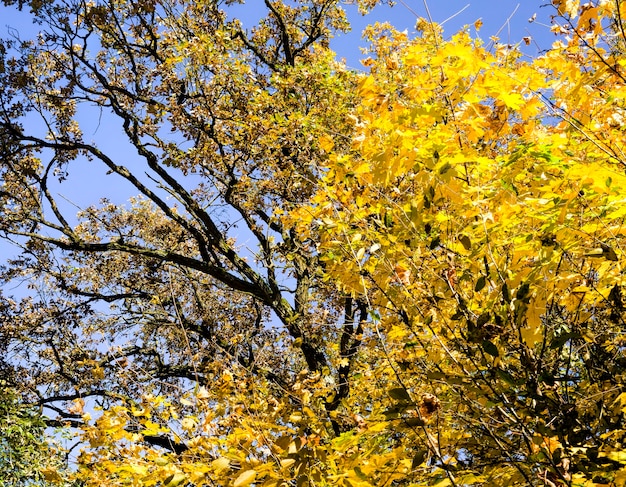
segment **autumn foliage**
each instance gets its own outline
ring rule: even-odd
[[[3,297],[3,347],[21,352],[20,360],[1,364],[14,387],[27,379],[36,386],[21,393],[52,412],[57,423],[71,426],[81,445],[73,478],[87,485],[369,486],[492,485],[573,486],[626,485],[626,387],[623,279],[626,170],[624,123],[626,96],[626,3],[553,1],[554,46],[530,60],[519,47],[471,36],[473,25],[447,38],[438,24],[419,18],[414,36],[380,23],[364,32],[370,47],[363,74],[346,69],[327,47],[331,36],[349,26],[339,3],[332,1],[267,2],[267,16],[249,33],[211,2],[161,2],[30,5],[50,31],[40,44],[6,42],[1,45],[2,234],[24,250],[2,270],[6,284],[29,278],[38,292],[22,299]],[[86,159],[140,194],[126,208],[103,199],[100,204],[69,211],[56,191]],[[105,145],[85,140],[77,114],[84,104],[108,111],[137,157],[129,163]],[[364,11],[377,2],[360,2]]]
[[[384,25],[370,29],[376,54],[368,63],[372,71],[360,81],[356,132],[350,152],[334,154],[330,142],[328,169],[312,204],[297,211],[294,222],[301,233],[313,227],[326,270],[342,291],[366,300],[372,312],[372,334],[384,366],[377,374],[389,392],[378,413],[402,423],[411,412],[422,421],[401,435],[405,444],[423,446],[412,459],[413,477],[453,484],[622,485],[626,478],[622,469],[623,348],[622,255],[624,228],[623,90],[621,14],[611,2],[578,6],[564,2],[557,7],[564,17],[554,29],[568,35],[543,56],[526,63],[518,50],[497,43],[485,46],[462,31],[446,41],[435,24],[420,23],[421,34],[414,40]],[[419,405],[432,396],[437,398],[437,422],[425,418]]]

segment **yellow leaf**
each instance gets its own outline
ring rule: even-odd
[[[233,483],[233,487],[242,487],[250,485],[256,479],[257,473],[254,469],[250,469],[241,473]]]
[[[180,399],[180,403],[185,406],[194,406],[195,404],[191,401],[183,397],[183,398]]]
[[[203,386],[199,387],[196,395],[197,399],[202,400],[204,400],[209,399],[210,395],[207,389]]]
[[[605,456],[611,460],[618,462],[622,464],[626,464],[626,451],[622,450],[620,451],[613,451],[606,454]]]
[[[373,95],[376,95],[375,89],[376,87],[373,76],[367,76],[361,80],[358,86],[358,90],[361,96],[365,99],[369,98]]]
[[[523,106],[525,102],[524,98],[518,93],[512,92],[508,93],[501,93],[498,98],[509,108],[516,110]]]
[[[543,340],[543,332],[542,328],[541,317],[545,312],[545,301],[541,300],[533,299],[529,305],[526,315],[527,321],[526,326],[520,330],[523,341],[531,348]]]
[[[60,476],[56,469],[48,467],[41,470],[42,476],[43,474],[44,479],[50,482],[60,482],[64,479]]]
[[[160,425],[159,424],[149,420],[148,420],[143,424],[145,429],[142,432],[143,434],[148,436],[152,435],[156,435],[165,432],[165,429]]]
[[[559,15],[567,15],[571,17],[575,16],[578,10],[579,2],[578,0],[552,0],[552,4],[556,7]]]
[[[591,290],[590,289],[588,286],[577,286],[572,289],[572,293],[585,293]]]
[[[187,431],[191,431],[192,430],[196,427],[197,423],[197,419],[192,417],[186,417],[182,419],[181,424],[182,428]]]
[[[163,482],[164,487],[176,487],[187,479],[186,475],[181,473],[174,473],[166,478]]]
[[[334,139],[327,135],[325,135],[321,137],[320,136],[319,143],[320,148],[326,152],[330,152],[334,147]]]
[[[196,464],[192,466],[194,467],[188,473],[188,482],[192,485],[206,485],[204,481],[206,480],[206,474],[210,471],[208,465],[202,464]]]
[[[364,257],[366,249],[363,247],[357,251],[356,256],[355,256],[357,261],[359,261]]]
[[[300,412],[296,412],[292,414],[291,414],[288,420],[294,423],[297,423],[301,421],[302,421],[302,416]]]
[[[81,398],[80,398],[73,400],[73,405],[68,408],[68,410],[70,413],[82,415],[85,404],[85,401]]]
[[[146,466],[142,465],[134,464],[130,464],[128,467],[130,471],[134,474],[136,474],[142,477],[146,476],[149,472],[148,468]]]
[[[219,472],[228,468],[229,468],[230,463],[230,459],[223,457],[221,457],[211,462],[212,467],[218,472]]]

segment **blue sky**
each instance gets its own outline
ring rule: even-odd
[[[534,41],[525,51],[531,55],[549,48],[554,40],[554,35],[549,31],[550,17],[555,11],[550,5],[542,7],[546,1],[490,0],[430,0],[427,4],[433,21],[443,23],[445,33],[450,36],[466,25],[472,26],[476,20],[482,19],[483,25],[478,33],[471,27],[471,33],[487,41],[492,36],[497,34],[502,43],[517,44],[526,36],[531,36]],[[354,6],[348,8],[353,27],[353,33],[336,40],[333,46],[335,50],[351,64],[359,58],[358,47],[363,45],[359,35],[365,26],[375,21],[387,21],[401,31],[406,29],[410,34],[415,32],[414,26],[418,17],[428,18],[424,0],[397,0],[395,6],[380,5],[365,17],[358,15]],[[528,21],[535,13],[537,17],[532,23]]]
[[[356,5],[345,5],[353,29],[349,34],[340,36],[333,40],[332,46],[341,58],[345,58],[351,67],[357,67],[362,56],[359,48],[365,45],[361,38],[361,33],[366,26],[375,22],[389,22],[400,31],[415,32],[414,28],[418,17],[428,18],[428,11],[433,21],[443,23],[446,34],[451,35],[465,26],[472,26],[476,20],[481,19],[484,24],[478,33],[472,28],[472,34],[487,40],[496,33],[503,43],[514,44],[521,42],[523,37],[530,36],[533,40],[530,46],[523,50],[531,56],[550,47],[555,37],[550,31],[550,16],[556,11],[548,2],[539,0],[530,1],[510,0],[429,0],[396,0],[395,6],[379,5],[369,14],[365,16],[359,15]],[[248,0],[244,6],[235,6],[233,15],[241,19],[245,27],[251,26],[258,17],[261,10],[255,4],[262,5],[261,0]],[[528,21],[536,14],[534,22]]]

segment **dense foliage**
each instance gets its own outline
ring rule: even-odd
[[[0,382],[0,470],[1,474],[0,481],[0,487],[28,487],[33,486],[42,487],[54,485],[69,485],[65,479],[69,474],[65,469],[66,464],[63,453],[50,442],[45,433],[46,423],[39,410],[21,402],[13,390],[4,382]]]
[[[384,396],[378,413],[400,419],[416,413],[419,425],[403,435],[408,445],[424,445],[413,463],[422,479],[433,475],[455,483],[542,484],[623,483],[622,420],[624,361],[621,251],[623,247],[624,141],[621,116],[624,97],[620,55],[623,43],[619,24],[608,24],[605,38],[602,24],[620,17],[610,2],[598,7],[584,6],[577,22],[564,4],[562,14],[573,23],[560,27],[572,35],[568,43],[558,42],[551,51],[529,64],[516,50],[499,44],[489,51],[463,31],[445,42],[436,25],[424,24],[417,40],[387,28],[372,29],[377,55],[359,86],[361,101],[352,150],[347,155],[331,155],[323,181],[312,205],[297,212],[300,235],[314,229],[325,267],[343,291],[368,302],[385,367],[376,374],[397,404],[392,409]],[[419,410],[426,402],[437,405],[437,422],[431,425]]]
[[[312,227],[326,270],[344,292],[367,301],[381,349],[379,379],[397,404],[390,409],[388,398],[383,398],[377,411],[388,419],[417,415],[419,425],[402,435],[405,443],[417,449],[413,464],[416,478],[446,478],[451,483],[570,485],[624,484],[623,419],[625,361],[622,251],[624,244],[624,160],[623,109],[624,97],[622,3],[602,2],[598,5],[564,2],[557,6],[566,23],[554,28],[570,36],[540,58],[526,63],[515,49],[499,44],[488,50],[464,31],[445,41],[436,25],[423,23],[417,40],[385,27],[371,30],[377,50],[370,75],[360,80],[357,131],[349,154],[331,154],[325,175],[312,204],[297,212],[298,234],[307,234]],[[436,403],[437,421],[431,425],[421,408]]]
[[[554,48],[528,61],[517,47],[471,38],[468,28],[446,39],[439,25],[420,19],[415,37],[375,24],[365,32],[371,47],[364,75],[337,63],[327,44],[334,33],[349,28],[341,5],[334,0],[264,1],[267,16],[249,31],[228,14],[235,2],[113,1],[29,3],[44,32],[35,40],[6,39],[0,45],[0,233],[23,250],[1,270],[7,287],[28,279],[32,293],[3,299],[1,343],[8,358],[3,366],[12,384],[33,384],[22,395],[73,428],[83,443],[76,476],[88,485],[378,486],[389,485],[626,485],[623,269],[625,168],[623,121],[626,99],[624,1],[554,1]],[[102,200],[82,207],[65,194],[86,170],[91,176],[79,181]],[[87,131],[89,118],[101,116],[108,126],[105,141]]]

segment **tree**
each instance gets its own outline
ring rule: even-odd
[[[114,1],[100,3],[63,1],[28,3],[43,32],[37,40],[5,39],[0,46],[1,233],[23,251],[3,268],[4,283],[31,282],[27,297],[3,297],[1,334],[8,370],[24,384],[23,397],[54,412],[61,423],[78,428],[84,444],[76,476],[89,485],[438,485],[624,485],[623,416],[622,188],[623,33],[621,3],[554,2],[560,45],[527,63],[516,48],[496,43],[487,47],[464,31],[446,41],[438,25],[421,20],[415,40],[384,25],[370,28],[370,74],[361,76],[335,61],[326,44],[333,33],[349,27],[337,1],[263,2],[267,15],[249,32],[228,16],[230,2]],[[62,196],[82,168],[89,167],[102,202],[77,209]],[[94,113],[105,118],[116,141],[89,142],[85,127]],[[108,193],[118,187],[137,194],[123,207]]]
[[[8,364],[25,385],[24,398],[51,411],[63,425],[84,429],[85,438],[101,457],[91,465],[88,480],[110,485],[131,477],[137,482],[171,483],[173,472],[160,477],[140,463],[155,456],[198,453],[191,445],[194,419],[177,426],[176,418],[187,418],[197,401],[208,404],[217,431],[203,451],[202,465],[227,453],[247,473],[268,454],[256,438],[263,430],[269,444],[287,441],[284,456],[292,449],[307,451],[316,436],[329,441],[354,425],[350,417],[337,412],[349,392],[350,361],[361,343],[355,334],[368,316],[363,304],[340,294],[320,279],[317,251],[281,222],[279,218],[314,193],[324,153],[319,143],[331,135],[347,146],[353,126],[349,117],[355,74],[336,61],[326,45],[333,33],[349,27],[338,1],[264,2],[266,16],[250,31],[228,16],[229,1],[113,1],[100,2],[64,1],[19,3],[29,7],[42,32],[37,39],[8,38],[0,46],[0,86],[1,234],[22,249],[2,270],[3,281],[12,285],[28,280],[30,292],[3,297],[1,342],[15,359]],[[102,193],[102,202],[85,207],[71,203],[76,173],[89,166],[92,194]],[[238,473],[218,462],[207,472],[180,469],[192,478]],[[105,119],[108,140],[93,143],[89,119]],[[292,469],[301,480],[317,473],[302,460]],[[136,194],[125,207],[109,194],[118,190]],[[95,431],[85,422],[93,408],[102,408]],[[94,454],[86,451],[80,462],[87,465]],[[259,452],[236,451],[254,444]]]
[[[430,485],[624,485],[624,370],[623,241],[624,145],[623,2],[556,2],[555,32],[566,36],[545,54],[528,63],[516,48],[496,43],[485,46],[462,31],[446,42],[438,25],[422,21],[420,36],[413,40],[385,25],[370,30],[373,46],[370,75],[360,79],[360,102],[351,152],[332,154],[312,203],[291,214],[298,233],[318,243],[324,268],[343,292],[366,302],[374,318],[371,333],[377,338],[380,360],[376,376],[390,396],[371,409],[368,421],[383,418],[405,426],[396,439],[412,462],[412,477]]]

